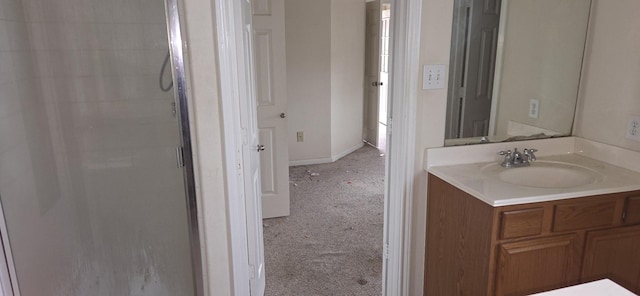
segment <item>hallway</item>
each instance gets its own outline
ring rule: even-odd
[[[291,216],[282,218],[268,219],[264,221],[265,262],[266,273],[266,296],[302,295],[381,295],[382,247],[383,223],[384,159],[374,147],[366,146],[331,164],[290,167]]]

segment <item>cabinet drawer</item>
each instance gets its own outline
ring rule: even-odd
[[[632,197],[628,197],[626,201],[624,216],[624,220],[625,224],[636,224],[640,223],[640,196],[634,196]]]
[[[616,203],[615,199],[610,201],[587,202],[556,205],[554,215],[553,231],[562,231],[582,229],[606,226],[613,224]]]
[[[506,211],[501,213],[501,225],[500,238],[505,239],[536,235],[538,235],[542,233],[543,208],[532,208],[520,210]]]

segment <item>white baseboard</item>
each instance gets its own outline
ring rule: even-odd
[[[364,146],[364,142],[360,143],[347,149],[342,152],[331,157],[321,158],[310,159],[296,160],[289,160],[289,166],[311,165],[318,164],[332,163],[353,152],[359,149]]]
[[[332,161],[334,162],[351,153],[359,149],[364,146],[364,142],[360,142],[360,143],[347,149],[340,153],[332,156]]]
[[[289,162],[289,166],[312,165],[315,164],[322,164],[334,162],[333,161],[331,157],[327,157],[325,158],[308,159],[298,160],[290,160]]]

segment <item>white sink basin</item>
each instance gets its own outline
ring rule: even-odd
[[[501,167],[498,158],[491,162],[474,162],[451,165],[433,166],[428,168],[429,173],[473,196],[493,207],[505,206],[557,200],[621,192],[640,190],[640,170],[631,170],[577,154],[570,153],[538,157],[537,161],[532,163],[530,167],[508,168]],[[634,166],[638,160],[637,156],[629,157],[629,166]],[[474,155],[464,155],[469,158]]]
[[[499,180],[507,183],[524,186],[542,188],[571,188],[596,183],[602,180],[603,176],[599,173],[589,168],[569,163],[550,161],[537,161],[527,167],[509,168],[504,168],[496,164],[488,166],[483,169],[487,173],[494,173]]]

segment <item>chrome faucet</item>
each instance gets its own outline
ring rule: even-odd
[[[531,148],[533,149],[524,149],[524,154],[527,159],[528,162],[535,162],[537,158],[536,157],[534,153],[538,151],[539,150],[535,149]]]
[[[505,156],[503,161],[500,165],[506,168],[518,167],[529,166],[531,162],[533,162],[537,159],[534,153],[538,151],[537,149],[525,149],[522,153],[516,148],[514,148],[513,153],[511,150],[501,151],[497,154]]]

